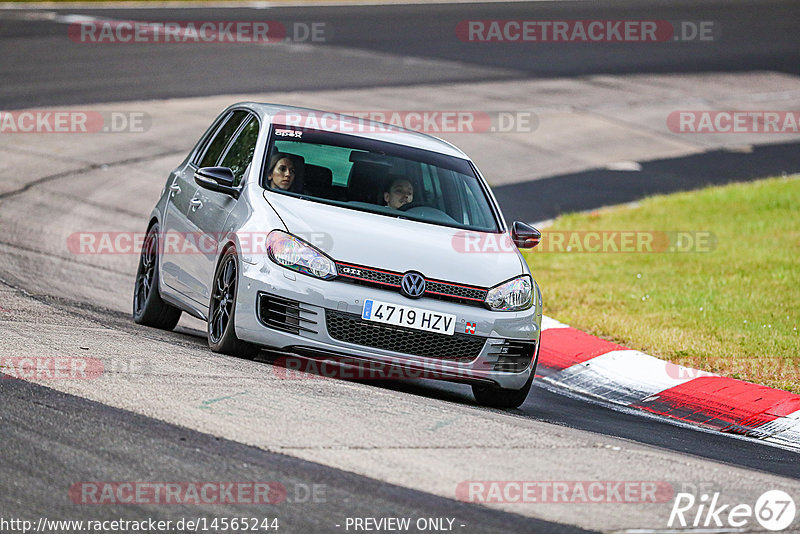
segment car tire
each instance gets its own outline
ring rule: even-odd
[[[475,385],[472,386],[473,395],[478,403],[484,406],[495,408],[517,408],[523,404],[529,394],[538,363],[540,342],[537,342],[536,352],[529,378],[521,389],[515,390],[511,389],[497,388]]]
[[[498,388],[488,388],[484,386],[480,386],[472,385],[473,394],[477,402],[481,405],[494,408],[517,408],[525,402],[532,385],[533,373],[531,376],[526,383],[521,389],[517,390]]]
[[[161,298],[159,290],[159,271],[158,267],[159,257],[158,251],[159,241],[159,227],[157,223],[151,226],[146,235],[143,243],[135,282],[133,298],[133,318],[136,323],[165,330],[172,330],[177,324],[183,311],[167,303]]]
[[[208,314],[207,329],[209,346],[213,352],[242,357],[254,357],[259,351],[261,347],[241,340],[236,336],[234,322],[236,303],[238,292],[238,260],[235,247],[228,247],[221,256],[214,275]]]

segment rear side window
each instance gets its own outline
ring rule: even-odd
[[[230,147],[219,166],[230,168],[233,172],[234,178],[233,186],[238,186],[241,182],[248,167],[252,160],[259,131],[259,121],[252,117],[243,128]]]
[[[216,131],[206,147],[204,154],[198,163],[198,167],[208,167],[215,166],[226,147],[238,128],[249,115],[246,111],[238,110],[233,112],[226,122]]]

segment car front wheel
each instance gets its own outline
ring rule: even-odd
[[[523,404],[527,397],[532,385],[533,372],[525,385],[520,389],[516,390],[499,388],[489,388],[476,385],[472,386],[473,395],[478,403],[484,406],[495,408],[516,408]]]
[[[517,408],[523,404],[527,397],[530,391],[537,366],[540,346],[540,342],[538,342],[534,359],[530,375],[524,386],[518,390],[498,388],[492,388],[476,385],[472,386],[473,395],[478,403],[484,406],[496,408]]]
[[[212,351],[224,354],[243,357],[252,357],[258,353],[260,347],[241,340],[236,336],[234,325],[235,306],[238,293],[238,262],[235,249],[231,247],[224,252],[218,264],[214,277],[208,315],[208,343]]]

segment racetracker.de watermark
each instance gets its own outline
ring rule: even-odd
[[[66,241],[67,248],[71,254],[140,254],[148,232],[117,232],[97,231],[95,232],[76,232],[69,235]],[[221,244],[233,238],[233,234],[226,232],[207,233],[203,232],[182,232],[167,231],[158,234],[158,249],[164,254],[188,255],[197,254],[215,254]],[[270,232],[236,232],[237,251],[246,254],[264,255],[268,253],[268,237]],[[306,242],[319,248],[330,249],[333,243],[333,237],[325,232],[303,232],[294,234]]]
[[[468,368],[442,362],[430,362],[423,367],[409,367],[406,359],[389,359],[385,361],[366,361],[348,357],[333,357],[319,360],[292,356],[280,356],[273,363],[273,372],[279,379],[298,380],[340,379],[345,380],[408,380],[431,379],[437,380],[458,377],[472,377],[477,370],[491,371],[496,363],[480,360]],[[459,333],[475,333],[476,324],[464,322],[454,328]]]
[[[0,111],[0,134],[30,134],[53,133],[77,134],[94,133],[142,133],[150,129],[152,122],[150,115],[141,111],[103,111],[81,110],[61,110],[51,109],[46,110]]]
[[[665,123],[671,132],[682,134],[690,133],[725,134],[751,133],[760,134],[800,134],[800,111],[754,110],[728,110],[704,111],[684,110],[670,112]]]
[[[671,253],[712,252],[716,247],[716,235],[708,231],[654,231],[628,230],[616,231],[546,230],[541,232],[540,245],[528,251],[539,253]],[[505,253],[513,253],[518,250],[509,234],[499,234],[458,231],[451,240],[453,249],[458,252],[467,254],[484,253],[488,254]]]
[[[327,131],[346,133],[397,133],[403,129],[432,134],[516,133],[529,133],[535,131],[539,123],[537,115],[531,111],[429,110],[344,110],[335,112],[297,111],[277,113],[272,122],[286,127],[276,130],[276,135],[287,137],[297,137],[298,132],[292,129]]]
[[[73,42],[85,44],[259,44],[282,43],[322,43],[328,41],[331,33],[330,25],[325,22],[296,22],[284,24],[278,21],[137,21],[90,19],[71,23],[68,27],[68,36]]]
[[[240,504],[257,505],[274,505],[286,502],[325,502],[325,484],[295,484],[289,487],[282,483],[271,481],[192,481],[170,482],[128,481],[87,481],[73,484],[67,492],[72,503],[85,505],[124,504],[140,505],[157,504],[192,505]]]
[[[25,356],[21,357],[9,356],[2,356],[0,360],[0,377],[5,378],[27,379],[32,380],[78,380],[99,378],[104,372],[104,365],[102,361],[94,358],[76,357],[45,357]]]
[[[800,381],[800,363],[786,358],[766,356],[762,357],[738,357],[725,362],[724,373],[729,376],[745,376],[752,375],[779,378],[795,381]],[[683,361],[683,366],[670,363],[665,364],[666,373],[669,378],[681,380],[712,376],[716,376],[714,373],[698,369],[697,367],[708,367],[709,363],[701,358],[698,357]],[[763,328],[768,325],[753,325],[757,328]]]
[[[614,231],[544,230],[538,247],[528,250],[538,253],[705,253],[714,251],[717,244],[716,235],[709,231],[653,231],[631,230]],[[122,232],[95,231],[71,233],[66,239],[67,250],[73,254],[139,254],[147,236],[147,232]],[[220,245],[233,238],[231,233],[179,232],[169,231],[158,234],[158,248],[165,254],[215,254]],[[483,233],[458,230],[452,235],[451,246],[456,252],[467,254],[480,254],[515,253],[518,249],[508,234]],[[268,253],[268,232],[237,232],[235,235],[239,252],[247,254],[263,255]],[[325,250],[332,248],[333,236],[325,232],[308,232],[297,234],[300,238],[312,245]]]
[[[674,493],[672,485],[663,481],[548,481],[501,480],[497,481],[461,481],[456,488],[456,497],[459,501],[474,503],[502,503],[525,504],[529,503],[570,504],[603,503],[631,504],[662,503],[670,501]]]
[[[713,41],[719,39],[721,33],[719,23],[715,21],[623,20],[524,20],[496,19],[494,20],[463,20],[458,23],[455,30],[457,38],[462,42],[479,43],[637,43]]]

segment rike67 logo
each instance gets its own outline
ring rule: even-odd
[[[756,501],[754,506],[747,504],[723,504],[720,500],[720,493],[703,494],[698,498],[692,493],[677,493],[668,521],[668,527],[678,527],[713,528],[730,527],[739,529],[752,524],[753,518],[764,529],[771,531],[782,531],[791,526],[795,518],[796,508],[793,498],[782,490],[771,490],[762,494]]]

